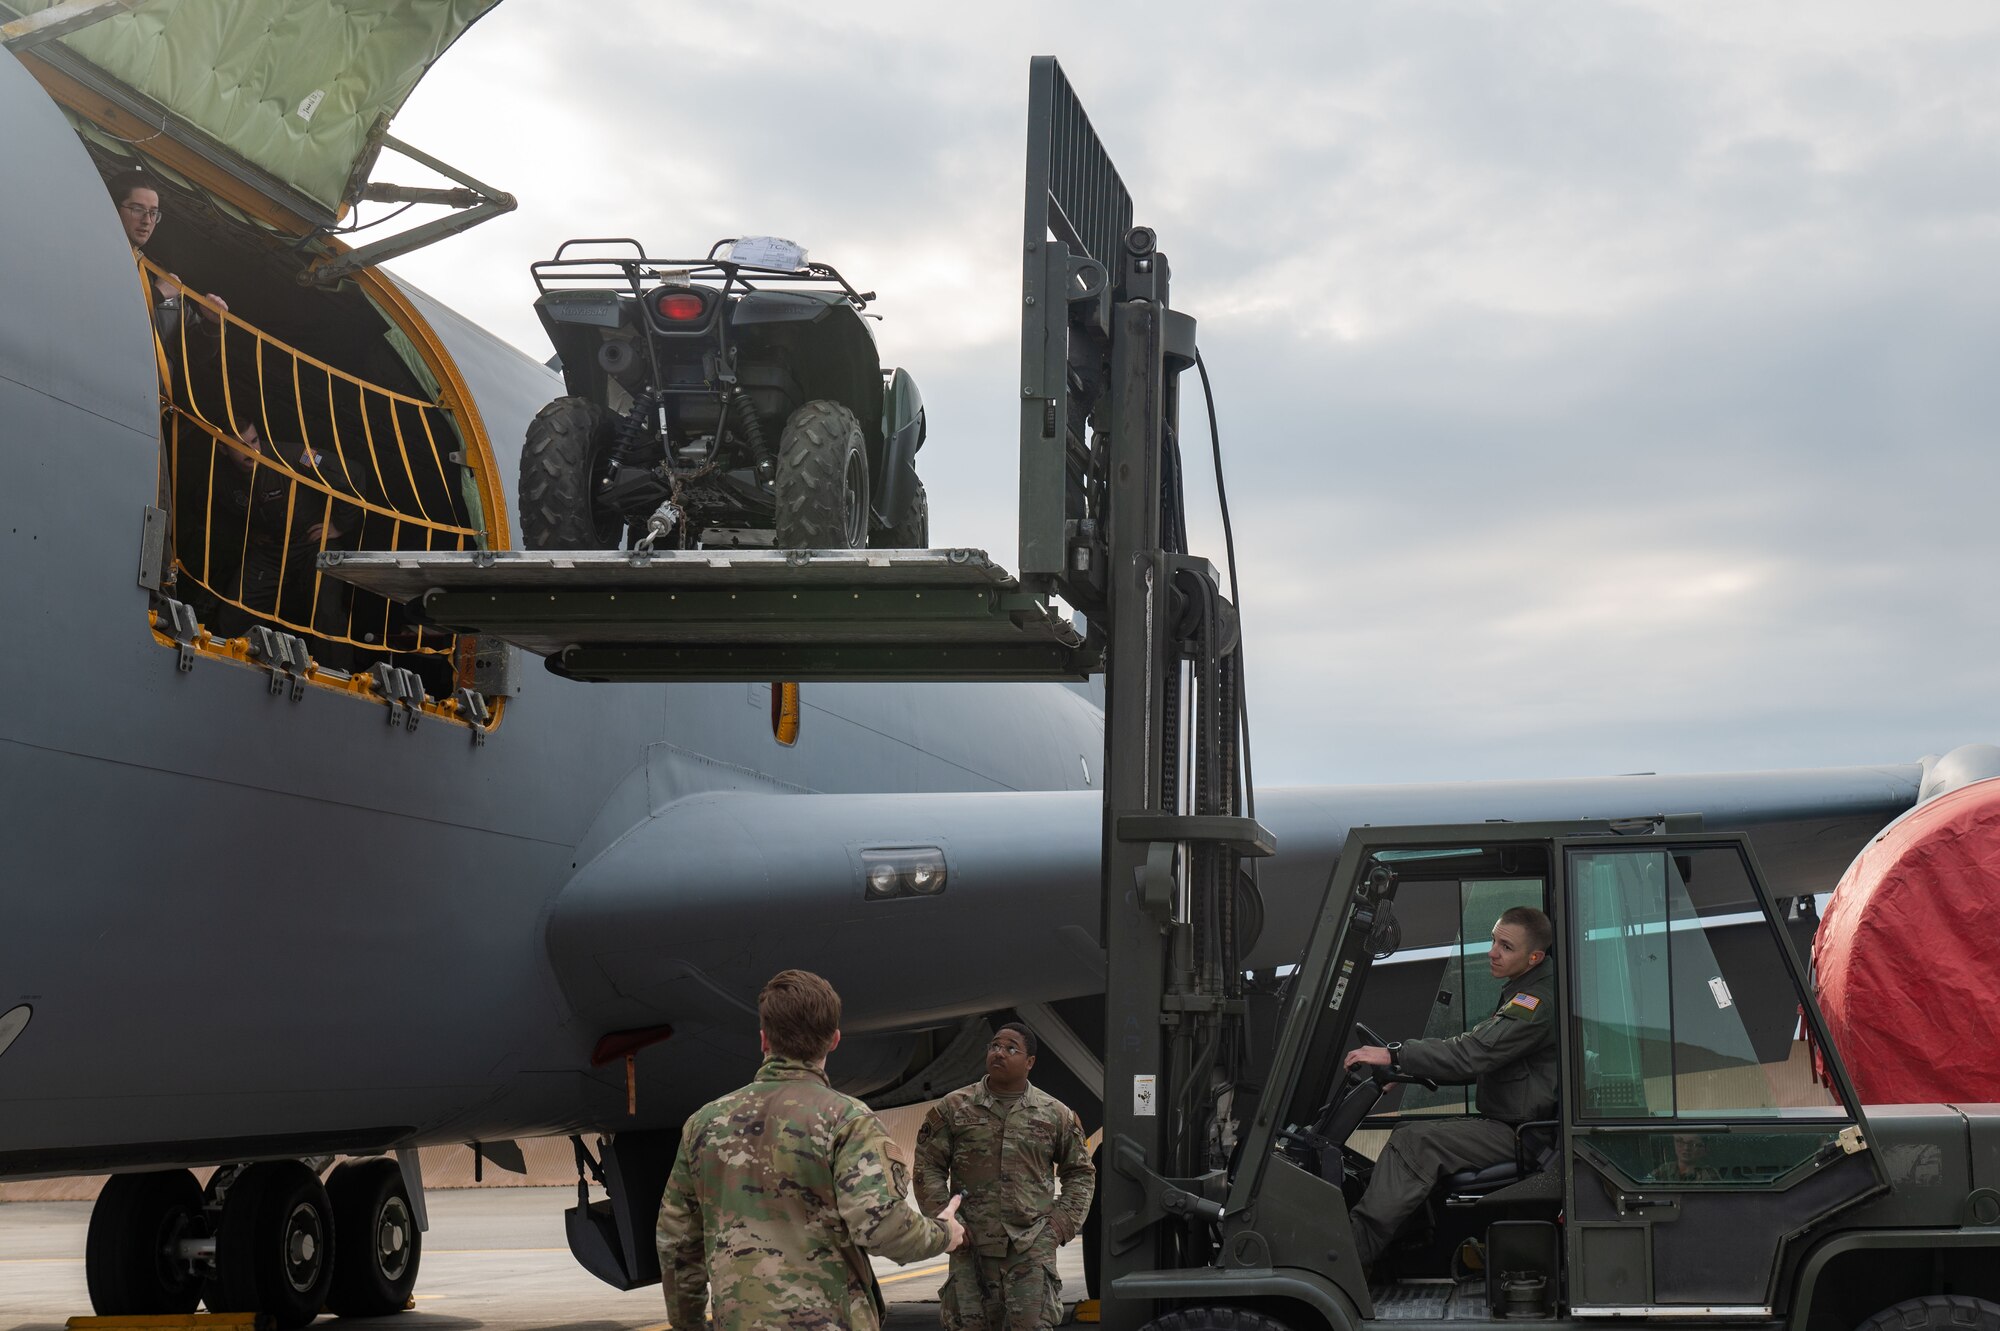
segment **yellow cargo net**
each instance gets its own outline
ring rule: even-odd
[[[471,651],[450,634],[409,622],[391,602],[320,575],[316,558],[327,549],[462,550],[484,546],[455,456],[465,445],[440,402],[384,388],[303,353],[181,285],[177,279],[142,258],[140,265],[152,306],[163,413],[163,499],[170,514],[176,597],[194,606],[204,628],[219,641],[237,638],[262,623],[305,637],[317,664],[355,671],[385,652],[451,658],[452,686],[470,685]]]

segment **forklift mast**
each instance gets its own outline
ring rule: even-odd
[[[1055,59],[1032,62],[1024,245],[1020,527],[1020,573],[1025,586],[1058,596],[1086,620],[1088,642],[1103,653],[1107,680],[1102,935],[1107,971],[1103,1142],[1097,1188],[1103,1219],[1101,1289],[1114,1296],[1120,1273],[1179,1266],[1199,1227],[1221,1215],[1197,1179],[1218,1179],[1234,1140],[1234,1092],[1246,1048],[1240,904],[1255,889],[1242,861],[1272,853],[1274,838],[1251,817],[1241,742],[1243,674],[1237,616],[1210,562],[1188,553],[1179,431],[1179,375],[1196,364],[1195,320],[1170,306],[1171,268],[1150,228],[1132,225],[1131,198]],[[1138,1326],[1146,1304],[1108,1297],[1102,1308],[1107,1327]]]

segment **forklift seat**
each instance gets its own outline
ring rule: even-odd
[[[1516,1125],[1516,1157],[1476,1169],[1461,1170],[1445,1176],[1438,1185],[1440,1190],[1449,1200],[1473,1199],[1489,1195],[1522,1179],[1545,1170],[1555,1159],[1560,1145],[1560,1124],[1552,1120],[1533,1120]]]

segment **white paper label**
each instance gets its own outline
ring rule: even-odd
[[[1157,1077],[1153,1074],[1135,1074],[1133,1081],[1134,1111],[1135,1116],[1156,1116],[1155,1085]]]
[[[757,236],[738,239],[731,247],[730,258],[737,263],[785,271],[799,271],[805,267],[806,249],[787,239],[770,236]]]
[[[1711,978],[1707,983],[1711,991],[1718,1009],[1725,1009],[1733,1006],[1733,998],[1725,980],[1719,976]]]
[[[301,120],[310,122],[326,95],[324,89],[316,89],[305,97],[297,107],[296,114]]]

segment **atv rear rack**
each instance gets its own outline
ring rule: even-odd
[[[735,262],[718,256],[740,238],[719,239],[704,258],[656,258],[648,256],[641,241],[627,237],[574,238],[561,244],[553,258],[530,263],[530,271],[539,293],[545,295],[554,290],[621,288],[636,298],[671,279],[679,282],[720,281],[725,296],[750,291],[808,286],[837,286],[858,310],[876,298],[876,292],[857,292],[834,267],[813,262],[796,271]],[[573,246],[619,247],[619,253],[588,253],[566,258]]]
[[[1059,610],[1028,592],[981,550],[470,551],[328,551],[319,566],[335,578],[403,602],[420,623],[496,637],[545,658],[548,669],[569,679],[598,682],[684,681],[951,680],[1075,681],[1103,667],[1097,653]]]

